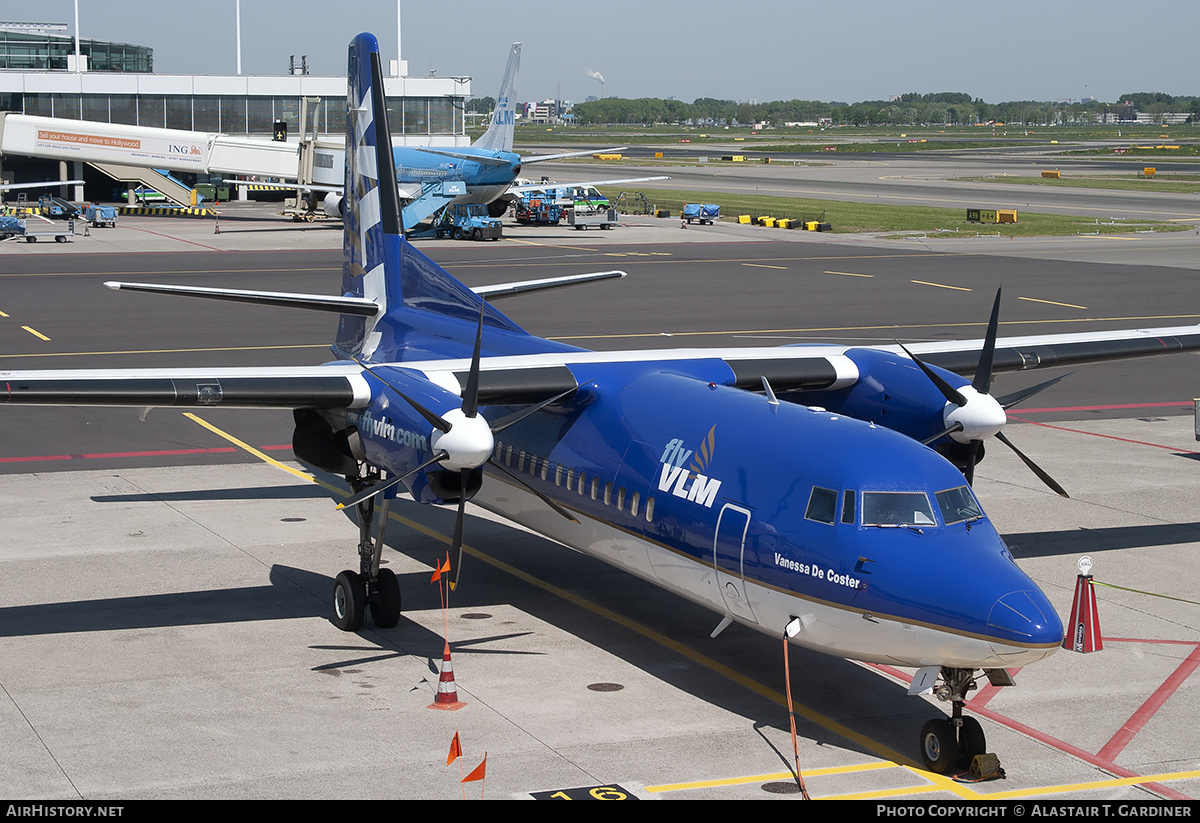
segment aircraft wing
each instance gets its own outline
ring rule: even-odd
[[[138,407],[209,406],[264,408],[356,408],[369,401],[370,393],[363,368],[352,364],[331,364],[309,367],[16,371],[0,370],[0,403],[43,405],[105,405]],[[482,358],[478,399],[484,404],[533,402],[579,386],[593,364],[656,362],[662,365],[707,362],[723,384],[760,392],[765,378],[776,392],[837,390],[857,383],[861,375],[848,351],[870,349],[904,355],[897,345],[855,347],[820,343],[774,347],[659,349],[595,352],[582,350]],[[998,338],[993,369],[997,373],[1093,363],[1200,350],[1200,325],[1163,328]],[[925,361],[966,376],[976,368],[983,340],[915,344],[907,348]],[[439,384],[465,388],[471,361],[461,358],[396,363]],[[476,289],[480,294],[538,288],[538,280]],[[615,272],[586,276],[596,279],[621,275]]]
[[[524,164],[549,161],[574,157],[585,156],[590,156],[596,154],[615,153],[626,149],[629,147],[616,147],[607,149],[578,151],[550,155],[532,156],[522,156],[521,161]]]
[[[260,189],[275,189],[289,191],[301,190],[308,191],[341,193],[343,186],[338,186],[315,184],[304,184],[296,182],[284,183],[264,183],[241,179],[222,179],[223,183],[231,185],[244,186],[254,186]]]
[[[672,179],[668,176],[653,176],[647,177],[628,178],[575,182],[542,183],[510,186],[507,193],[518,194],[543,191],[551,189],[593,186],[620,185],[624,184]]]
[[[1120,330],[1002,338],[997,338],[992,369],[994,373],[1021,371],[1048,367],[1084,365],[1124,359],[1200,350],[1200,325],[1161,328]],[[907,348],[926,362],[963,375],[970,375],[976,367],[984,341],[980,340],[913,344]],[[884,347],[898,352],[897,347]]]
[[[288,408],[357,408],[369,402],[371,393],[362,368],[356,365],[329,364],[311,367],[149,369],[22,371],[0,371],[0,403],[65,406],[196,407]]]
[[[775,391],[792,392],[838,390],[855,384],[863,377],[851,354],[856,351],[873,350],[907,357],[898,345],[856,346],[821,344],[802,344],[776,347],[657,349],[602,352],[578,351],[483,358],[479,380],[481,402],[496,402],[497,397],[530,399],[544,397],[572,388],[589,379],[589,365],[657,361],[663,368],[706,360],[717,382],[751,391],[762,391],[764,377]],[[1200,352],[1200,325],[1163,328],[1005,338],[997,339],[993,372],[998,373],[1066,366],[1073,366],[1183,352]],[[977,367],[984,340],[915,344],[906,348],[926,362],[969,377]],[[440,385],[465,385],[470,362],[466,359],[404,361],[404,367],[421,373]]]

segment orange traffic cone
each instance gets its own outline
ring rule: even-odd
[[[444,648],[443,659],[437,692],[434,703],[427,708],[443,710],[458,710],[468,705],[458,700],[449,646],[447,641]]]
[[[1062,648],[1082,653],[1102,650],[1103,646],[1096,605],[1096,598],[1091,570],[1092,566],[1091,558],[1084,556],[1079,562],[1080,573],[1077,577],[1077,582],[1070,616]]]

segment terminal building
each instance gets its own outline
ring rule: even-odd
[[[68,35],[65,23],[0,23],[0,111],[28,115],[271,139],[277,122],[285,123],[289,141],[299,138],[302,101],[308,98],[306,132],[339,139],[345,132],[346,77],[297,74],[277,76],[227,75],[162,75],[152,73],[153,50],[144,46],[80,39],[77,66],[75,39]],[[395,145],[467,146],[465,103],[470,94],[469,77],[405,77],[406,61],[392,61],[390,77],[385,78],[389,122]],[[21,161],[6,156],[3,160],[6,178]]]

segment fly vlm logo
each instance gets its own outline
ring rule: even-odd
[[[676,438],[668,442],[660,458],[661,466],[657,489],[683,499],[708,507],[712,506],[722,483],[703,474],[713,457],[715,446],[715,424],[710,430],[700,446],[699,454],[685,448],[683,440]],[[690,457],[692,462],[685,469]]]

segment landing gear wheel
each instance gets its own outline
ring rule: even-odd
[[[339,629],[349,632],[355,632],[361,629],[364,623],[366,608],[366,591],[362,576],[356,572],[345,570],[337,575],[333,590],[334,612],[334,623]]]
[[[945,717],[927,721],[921,730],[920,739],[921,755],[927,769],[935,774],[945,774],[958,762],[958,745],[952,724]]]
[[[401,614],[401,593],[398,581],[394,573],[389,569],[380,568],[378,572],[376,594],[371,600],[369,608],[372,620],[378,628],[392,628],[398,624]]]
[[[972,762],[977,755],[986,753],[986,738],[981,725],[975,717],[965,716],[962,719],[962,725],[959,732],[960,740],[959,748],[961,757],[960,764],[965,768],[969,768]]]

